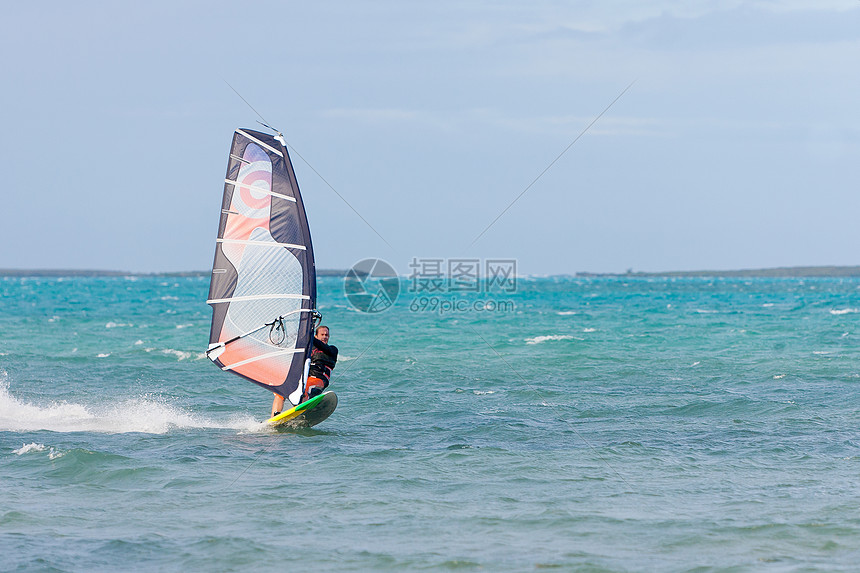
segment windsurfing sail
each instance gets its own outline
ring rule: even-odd
[[[236,129],[229,157],[208,300],[213,312],[207,356],[223,370],[232,372],[286,398],[294,405],[300,402],[309,364],[316,299],[316,276],[310,232],[296,177],[282,135],[273,136],[247,129]]]

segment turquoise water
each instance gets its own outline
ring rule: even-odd
[[[352,310],[337,278],[320,280],[320,306],[342,355],[331,386],[341,399],[336,413],[318,428],[280,435],[260,428],[272,400],[264,390],[216,368],[201,354],[209,338],[206,278],[120,277],[116,278],[9,278],[0,280],[0,547],[4,571],[241,571],[301,568],[323,571],[409,570],[562,571],[855,571],[860,560],[860,351],[860,279],[726,279],[564,278],[520,279],[516,293],[494,297],[514,304],[501,310],[420,310],[416,295],[406,292],[391,310],[372,316]]]

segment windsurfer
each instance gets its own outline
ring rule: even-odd
[[[325,326],[318,326],[313,341],[313,347],[310,357],[311,361],[304,393],[302,397],[301,402],[320,394],[328,386],[332,370],[336,365],[338,350],[335,346],[328,344],[329,336],[329,328]],[[272,418],[280,413],[284,403],[284,397],[276,393],[272,406]]]

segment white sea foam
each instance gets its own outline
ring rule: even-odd
[[[582,332],[587,333],[597,332],[596,331],[596,329],[594,328],[584,328]]]
[[[96,355],[97,358],[105,358],[110,356],[110,353],[101,353]]]
[[[853,313],[857,313],[859,309],[853,308],[848,308],[844,309],[834,309],[830,310],[830,314],[835,315],[841,315]]]
[[[775,380],[784,378],[787,375],[785,374],[776,374],[778,375],[774,375],[773,378]]]
[[[570,335],[545,335],[543,336],[539,336],[532,338],[528,338],[524,340],[528,344],[537,344],[549,341],[567,340],[575,338]]]
[[[210,420],[169,403],[165,398],[148,395],[125,399],[119,402],[85,404],[79,403],[59,402],[36,404],[17,399],[9,392],[9,384],[4,373],[0,370],[0,431],[21,432],[40,431],[71,432],[127,433],[134,432],[156,434],[164,434],[175,428],[215,428],[245,430],[260,422],[245,416],[223,420]],[[24,446],[22,453],[38,451],[39,444]],[[64,454],[55,451],[52,456],[57,457]]]
[[[19,450],[13,450],[13,453],[20,456],[21,455],[32,452],[41,452],[46,450],[48,448],[43,444],[31,443],[23,445]]]
[[[176,357],[179,361],[186,360],[198,360],[206,358],[206,354],[202,352],[185,351],[174,349],[167,349],[145,348],[144,351],[148,353],[156,352],[163,355]]]
[[[184,351],[172,349],[166,349],[161,351],[162,354],[176,356],[180,360],[201,359],[206,357],[205,353]]]
[[[112,322],[112,321],[105,324],[105,328],[114,328],[129,327],[133,326],[132,324],[124,323],[120,323]]]
[[[577,311],[560,311],[556,313],[559,315],[562,316],[576,315],[577,313]]]
[[[49,448],[43,444],[33,443],[23,445],[19,450],[13,450],[13,453],[20,456],[30,453],[39,453],[47,451],[49,460],[54,460],[63,456],[66,452],[59,451],[52,447]]]

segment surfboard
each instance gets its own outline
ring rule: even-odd
[[[327,391],[265,421],[264,423],[276,429],[293,429],[313,427],[328,418],[335,409],[338,401],[335,392]]]

